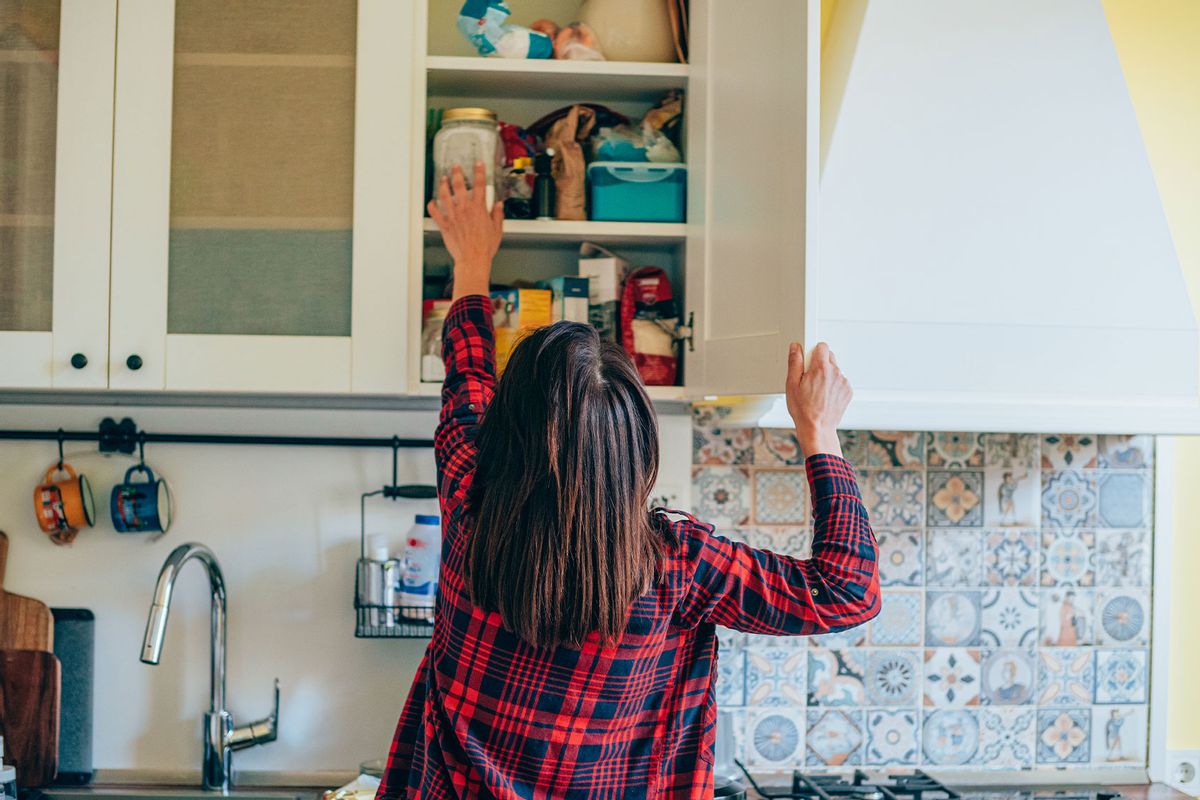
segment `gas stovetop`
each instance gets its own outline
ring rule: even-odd
[[[741,763],[737,762],[753,792],[767,800],[1121,800],[1121,793],[1098,787],[979,786],[951,788],[920,770],[907,774],[886,775],[873,779],[858,769],[852,774],[813,773],[795,770],[790,787],[761,786]]]

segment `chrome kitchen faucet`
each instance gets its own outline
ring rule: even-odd
[[[157,665],[160,659],[174,584],[180,570],[193,557],[205,566],[209,580],[211,596],[211,693],[210,708],[205,717],[205,738],[202,780],[204,790],[228,792],[231,784],[231,752],[276,740],[279,703],[279,681],[275,680],[274,710],[267,718],[234,728],[232,716],[225,708],[226,638],[226,597],[223,576],[215,556],[209,548],[197,543],[188,543],[178,547],[169,554],[160,572],[149,614],[140,659],[146,664]]]

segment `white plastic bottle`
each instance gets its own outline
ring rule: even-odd
[[[415,518],[415,523],[407,535],[404,556],[401,562],[398,602],[403,608],[402,613],[406,618],[428,621],[432,621],[440,562],[441,540],[440,520],[438,516],[417,514]]]

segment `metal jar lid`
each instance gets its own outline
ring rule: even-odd
[[[477,108],[466,107],[462,108],[456,108],[446,109],[443,115],[443,122],[460,121],[472,121],[497,122],[497,116],[495,112],[484,108]]]

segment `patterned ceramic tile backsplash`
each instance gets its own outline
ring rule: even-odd
[[[744,763],[762,771],[807,766],[958,766],[966,769],[1141,765],[1146,758],[1150,608],[1153,442],[1149,437],[845,431],[842,448],[854,466],[879,543],[883,607],[878,617],[860,629],[808,639],[773,638],[722,631],[717,694],[720,707],[734,710]],[[728,537],[800,557],[810,555],[812,530],[802,456],[791,431],[723,428],[724,409],[708,406],[695,412],[693,484],[696,513]]]

